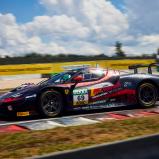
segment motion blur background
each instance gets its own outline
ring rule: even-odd
[[[14,4],[12,0],[0,0],[0,81],[0,89],[4,89],[4,85],[8,85],[8,82],[2,83],[7,80],[19,80],[19,82],[12,82],[14,83],[13,87],[24,82],[37,82],[48,75],[63,71],[63,67],[67,66],[88,64],[94,67],[108,67],[121,70],[127,70],[128,65],[133,64],[148,64],[155,61],[159,50],[158,48],[159,38],[158,17],[159,13],[158,11],[159,1],[155,0],[153,3],[146,0],[91,0],[87,1],[83,0],[30,0],[31,1],[14,0]],[[5,87],[10,88],[11,84]]]

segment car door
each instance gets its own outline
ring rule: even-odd
[[[97,82],[105,76],[105,72],[101,70],[100,72],[96,70],[86,69],[88,70],[84,70],[79,74],[78,75],[78,76],[82,76],[83,80],[79,83],[76,86],[73,91],[73,105],[74,107],[85,106],[89,104],[90,103],[90,99],[91,89],[92,88],[94,84],[99,83],[101,82]]]
[[[106,98],[106,95],[113,89],[117,87],[118,89],[119,85],[117,83],[117,76],[112,75],[112,72],[109,72],[109,73],[104,70],[98,70],[93,69],[95,70],[88,70],[81,73],[81,76],[83,76],[83,81],[78,84],[77,85],[73,91],[73,108],[82,107],[82,109],[98,109],[99,107],[104,108],[102,107],[107,107],[106,105],[110,102],[109,98]]]

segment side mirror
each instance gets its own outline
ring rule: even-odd
[[[73,78],[74,83],[75,82],[78,83],[82,81],[83,79],[84,78],[80,75]]]

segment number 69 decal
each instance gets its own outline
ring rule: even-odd
[[[73,105],[77,106],[78,105],[84,105],[88,104],[88,90],[86,89],[76,89],[78,90],[74,90],[73,93]]]

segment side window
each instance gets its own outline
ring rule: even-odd
[[[62,76],[59,77],[61,78],[59,78],[55,81],[53,82],[58,83],[64,83],[68,81],[72,76],[72,74],[71,73],[67,73]]]
[[[83,75],[83,79],[86,80],[91,80],[92,74],[88,73],[87,73]]]
[[[85,71],[81,74],[83,77],[83,82],[91,81],[100,79],[101,78],[104,76],[104,72],[101,70],[97,69],[94,69]]]

